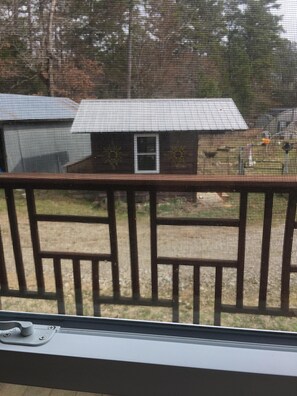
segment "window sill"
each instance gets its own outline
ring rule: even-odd
[[[294,334],[223,329],[181,325],[165,325],[128,321],[87,319],[94,329],[79,329],[79,322],[84,322],[84,318],[70,319],[59,317],[64,326],[49,343],[39,347],[31,347],[0,344],[0,382],[92,392],[98,392],[119,395],[198,395],[240,395],[292,395],[296,393],[297,383],[297,340]],[[53,316],[51,324],[57,324],[58,316]],[[36,323],[37,314],[31,320]],[[77,320],[77,328],[72,324]],[[71,327],[67,328],[67,322]]]

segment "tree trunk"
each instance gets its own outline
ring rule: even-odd
[[[18,30],[19,20],[18,21],[19,15],[18,16],[19,10],[19,0],[13,0],[13,30],[13,34],[16,35],[18,34]]]
[[[27,0],[27,4],[28,20],[28,38],[30,54],[32,55],[33,49],[33,38],[32,33],[33,35],[32,28],[32,11],[31,0]]]
[[[131,97],[132,74],[132,60],[133,56],[132,52],[133,48],[133,41],[132,37],[133,29],[133,13],[134,5],[133,0],[129,0],[129,10],[128,31],[128,55],[127,76],[127,98],[130,99]]]
[[[57,2],[57,0],[52,0],[51,3],[49,19],[48,32],[48,46],[47,50],[48,62],[48,68],[49,90],[49,94],[50,96],[54,96],[54,72],[53,68],[54,58],[54,51],[53,53],[54,45],[53,46],[54,38],[54,27],[53,23]]]

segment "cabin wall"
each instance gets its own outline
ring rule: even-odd
[[[134,142],[132,133],[93,133],[91,136],[91,141],[93,172],[96,173],[134,173]]]
[[[91,136],[92,158],[92,167],[90,164],[90,172],[99,173],[134,173],[134,133],[93,133]],[[196,132],[171,132],[169,133],[159,133],[160,159],[160,173],[165,174],[197,174],[198,141],[198,137]],[[86,172],[85,168],[82,172]]]
[[[198,135],[194,132],[172,132],[170,133],[162,133],[159,135],[160,149],[160,173],[167,174],[197,174],[198,141]]]
[[[57,173],[64,172],[64,165],[69,162],[74,162],[91,154],[90,135],[75,135],[70,133],[72,122],[43,122],[35,123],[16,123],[3,126],[3,136],[5,147],[6,163],[8,172],[52,172]]]

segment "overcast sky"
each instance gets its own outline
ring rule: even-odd
[[[290,40],[292,41],[296,41],[297,43],[297,0],[279,0],[278,3],[281,4],[281,9],[280,7],[279,13],[284,16],[283,17],[282,23],[284,28],[286,31],[284,35]]]

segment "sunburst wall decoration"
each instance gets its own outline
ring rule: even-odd
[[[110,165],[113,169],[116,169],[121,161],[122,157],[122,151],[120,146],[114,145],[109,145],[109,146],[103,149],[103,153],[102,155],[104,163],[106,163]]]
[[[168,154],[171,161],[176,167],[181,166],[185,164],[185,146],[181,145],[177,146],[173,146],[169,152]]]

